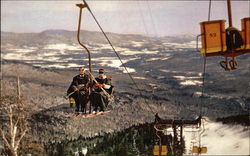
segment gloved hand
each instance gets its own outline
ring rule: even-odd
[[[81,96],[82,95],[86,95],[86,92],[84,91],[80,91]]]
[[[96,83],[95,86],[100,87],[104,87],[105,85],[104,84]]]
[[[72,86],[72,87],[74,91],[74,92],[78,91],[78,88],[76,86]]]
[[[81,84],[77,86],[77,89],[80,90],[86,86],[83,84]]]

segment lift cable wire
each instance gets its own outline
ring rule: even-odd
[[[153,31],[153,32],[152,36],[156,37],[160,37],[157,35],[159,35],[156,28],[156,24],[154,19],[153,16],[151,6],[149,2],[151,1],[147,0],[146,1],[147,7],[149,11],[148,10],[149,15],[152,25],[151,24]],[[165,51],[165,46],[162,41],[158,40],[157,42],[161,45],[163,51]],[[144,26],[145,27],[146,27],[146,25],[144,21],[145,18],[143,18],[143,14],[141,13],[141,9],[139,10],[142,17],[143,22]],[[148,28],[144,28],[146,32],[146,33],[150,38],[149,34],[150,35],[147,30],[147,29]],[[137,0],[137,2],[139,1],[141,0]],[[139,7],[140,9],[140,6]]]
[[[202,77],[202,89],[201,98],[201,102],[199,104],[200,115],[201,117],[203,113],[202,110],[202,105],[204,101],[205,84],[206,69],[206,65],[207,59],[206,61],[206,56],[204,56],[203,72]],[[209,4],[208,15],[208,21],[210,21],[211,13],[211,1],[213,0],[209,0]],[[199,148],[201,145],[201,136],[205,129],[204,128],[204,121],[203,124],[203,131],[200,133],[199,134],[198,138]],[[206,55],[206,50],[205,53]]]
[[[138,6],[140,15],[142,20],[142,23],[144,27],[144,29],[146,33],[147,37],[151,38],[150,37],[149,35],[150,35],[148,30],[146,26],[145,18],[144,17],[143,12],[140,6],[140,1],[136,0],[138,1],[136,1]]]
[[[143,12],[141,8],[140,1],[138,0],[136,0],[137,4],[137,5],[139,9],[140,14],[143,25],[143,27],[145,31],[145,33],[147,37],[149,42],[152,42],[152,39],[148,31],[145,20],[146,18],[144,16]],[[155,38],[157,36],[154,24],[152,14],[150,19],[152,24],[153,24],[154,34]],[[152,86],[151,90],[150,90],[152,94],[150,97],[151,101],[153,101],[154,93],[154,86]],[[148,9],[151,11],[149,4],[147,2]],[[146,86],[147,84],[144,82],[143,84]]]
[[[151,5],[149,4],[149,0],[145,0],[147,1],[146,5],[147,3],[147,9],[150,11],[148,12],[150,16],[150,23],[152,24],[151,26],[153,30],[153,34],[149,34],[147,27],[145,23],[145,19],[146,19],[144,16],[142,9],[141,10],[140,0],[136,0],[137,2],[137,3],[139,10],[142,21],[146,35],[147,35],[148,39],[149,42],[153,42],[152,36],[153,37],[158,37],[158,33],[157,33],[155,24],[152,13]],[[151,101],[153,101],[153,98],[155,94],[154,92],[155,88],[154,85],[153,87],[152,85],[150,90],[152,94],[150,97]],[[165,47],[162,42],[163,41],[158,40],[156,41],[162,46],[160,47]],[[168,98],[170,97],[168,95],[164,95]],[[143,83],[146,85],[148,85],[145,82]],[[166,48],[161,48],[164,49]]]
[[[149,11],[151,21],[153,26],[154,36],[157,37],[158,35],[157,31],[155,30],[157,30],[156,27],[153,17],[151,8],[149,2],[149,0],[146,0],[148,9]]]
[[[112,49],[120,61],[122,65],[126,71],[133,83],[139,92],[140,96],[143,97],[142,92],[142,90],[140,89],[132,76],[123,62],[121,58],[115,49],[113,45],[104,31],[98,21],[88,5],[85,0],[82,1],[86,4],[87,8],[94,19],[96,23],[102,32],[106,39],[110,45]],[[147,99],[143,98],[145,102],[148,106],[152,114],[155,115],[155,112],[154,114],[153,110],[146,100]]]
[[[206,64],[207,60],[205,55],[204,58],[203,70],[202,79],[202,88],[201,99],[201,103],[199,105],[200,109],[199,107],[200,112],[200,116],[202,116],[203,112],[202,111],[202,104],[204,101],[205,84],[206,69]],[[209,0],[209,4],[208,15],[208,21],[210,21],[211,13],[211,8],[212,0]],[[206,54],[206,51],[205,52]]]
[[[151,24],[152,24],[151,27],[152,25],[153,32],[152,36],[157,37],[158,37],[158,35],[155,24],[152,13],[152,10],[150,6],[152,5],[149,4],[149,0],[145,0],[147,1],[147,7],[149,11]],[[144,18],[142,10],[140,5],[139,0],[135,0],[137,1],[137,3],[139,10],[142,21],[144,28],[145,32],[148,37],[149,42],[153,42],[153,40],[150,35],[148,31],[146,30],[148,30],[146,25],[145,23],[145,19],[147,18]],[[157,41],[161,46],[162,47],[160,51],[163,50],[165,51],[165,47],[162,41],[161,40],[157,40]],[[151,99],[152,101],[154,94],[154,87],[153,85],[151,90],[152,94]],[[166,93],[166,97],[169,98],[169,97]],[[146,85],[145,82],[144,84]]]

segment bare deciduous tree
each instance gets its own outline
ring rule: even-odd
[[[5,151],[5,155],[17,156],[18,154],[18,149],[21,141],[24,137],[29,128],[28,127],[28,123],[27,118],[28,120],[28,114],[26,110],[27,110],[19,97],[9,96],[2,96],[4,97],[0,97],[0,120],[1,124],[0,129],[0,135],[4,145]]]

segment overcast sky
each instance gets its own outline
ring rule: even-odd
[[[161,36],[181,34],[197,34],[200,30],[199,23],[208,19],[208,5],[209,1],[129,1],[123,1],[89,1],[89,5],[106,32],[127,33],[133,33],[146,35]],[[11,32],[40,32],[49,29],[55,29],[76,30],[78,21],[79,9],[74,5],[77,3],[81,3],[83,1],[73,1],[1,1],[1,30]],[[250,16],[250,0],[244,1],[232,1],[233,22],[234,26],[241,29],[240,22],[242,18]],[[227,20],[227,10],[226,1],[216,1],[212,0],[211,20],[223,19]],[[87,10],[84,9],[83,14],[82,29],[100,31]]]

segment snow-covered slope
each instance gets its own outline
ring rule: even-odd
[[[203,154],[205,155],[249,155],[250,153],[250,131],[249,127],[240,125],[223,124],[220,122],[214,122],[207,119],[207,120],[202,122],[204,122],[204,127],[201,131],[197,131],[197,129],[185,128],[184,131],[185,140],[187,150],[187,154],[191,154],[190,150],[192,146],[199,146],[199,140],[201,147],[207,147],[207,153]],[[191,132],[192,129],[195,132]],[[199,138],[201,135],[200,140]]]

